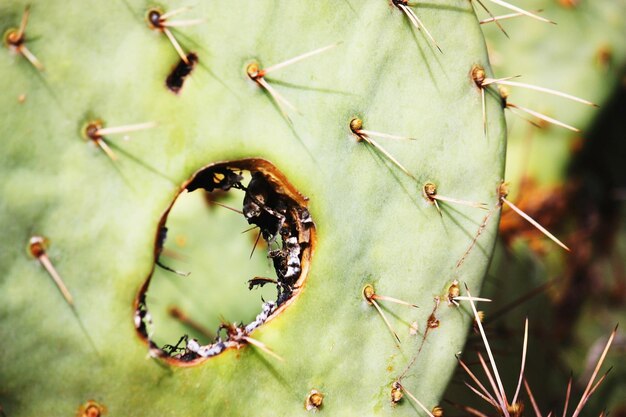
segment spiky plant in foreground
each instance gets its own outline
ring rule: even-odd
[[[265,1],[205,4],[188,11],[184,3],[154,5],[139,1],[79,4],[7,2],[0,7],[6,52],[0,61],[3,84],[2,169],[4,208],[0,220],[4,235],[0,261],[6,271],[1,289],[2,339],[9,341],[0,364],[0,402],[9,416],[109,412],[113,415],[294,415],[317,411],[338,415],[414,415],[417,411],[398,393],[398,386],[429,408],[435,407],[455,365],[454,355],[462,346],[470,317],[459,308],[458,278],[478,288],[489,262],[503,196],[501,189],[505,143],[501,100],[488,85],[477,85],[474,68],[491,77],[479,23],[468,0],[452,0],[443,8],[398,1],[371,0],[362,4],[322,2],[315,9],[304,3]],[[241,279],[251,287],[273,285],[278,293],[255,303],[253,317],[223,317],[213,340],[155,338],[160,324],[152,319],[152,300],[164,296],[153,288],[155,263],[174,280],[188,279],[166,263],[168,216],[176,197],[189,193],[236,193],[245,221],[259,228],[276,276]],[[226,296],[220,281],[199,280],[190,295],[219,294],[221,304],[241,304],[239,296]],[[222,281],[240,273],[237,265],[223,265]],[[220,246],[198,242],[206,253],[219,252]],[[115,142],[118,133],[134,140]]]
[[[555,250],[552,242],[512,210],[504,209],[500,232],[501,244],[490,272],[493,277],[485,289],[494,302],[484,308],[486,315],[485,325],[500,364],[500,372],[513,378],[517,368],[504,364],[507,348],[520,342],[519,325],[525,315],[529,316],[533,339],[540,340],[530,352],[528,374],[540,403],[546,404],[562,397],[565,382],[571,370],[582,377],[574,381],[573,390],[582,392],[586,383],[581,375],[589,373],[595,350],[615,323],[624,321],[623,260],[624,205],[618,196],[626,183],[620,160],[624,154],[623,138],[623,78],[626,59],[626,26],[620,17],[626,13],[626,1],[564,2],[530,0],[523,3],[530,10],[543,10],[540,14],[558,22],[557,27],[531,25],[517,18],[500,22],[511,38],[506,38],[493,23],[483,24],[495,76],[523,75],[515,81],[528,82],[585,97],[600,105],[600,110],[539,92],[510,86],[510,101],[540,112],[580,129],[578,133],[528,117],[540,127],[534,126],[519,115],[507,111],[508,136],[507,173],[511,191],[510,200],[548,229],[571,249],[571,253]],[[618,335],[607,361],[614,365],[614,371],[598,395],[593,396],[588,411],[596,414],[603,408],[616,415],[623,403],[624,369],[620,361],[611,360],[623,352],[623,339]],[[541,364],[548,362],[555,365],[547,375]],[[445,396],[461,401],[451,390]],[[507,13],[493,8],[494,14]]]
[[[529,414],[528,409],[532,409],[532,413],[537,417],[542,417],[541,406],[537,403],[531,387],[524,373],[526,366],[529,339],[528,334],[529,323],[526,318],[524,333],[520,368],[515,391],[507,396],[498,366],[482,323],[482,319],[470,295],[469,300],[475,320],[475,326],[482,340],[487,359],[480,353],[477,353],[478,359],[488,383],[483,383],[477,372],[472,371],[463,360],[459,359],[460,364],[470,381],[464,383],[475,395],[494,409],[497,415],[505,417],[515,417]],[[601,351],[596,363],[578,403],[573,405],[573,410],[570,415],[568,408],[572,391],[572,378],[570,377],[565,393],[562,415],[575,417],[579,416],[590,398],[596,391],[605,379],[609,371],[596,380],[598,375],[617,332],[617,326],[610,335]],[[469,414],[478,417],[490,415],[490,411],[484,412],[478,409],[462,404],[453,404]],[[525,390],[526,398],[522,400],[523,392]],[[556,414],[553,409],[548,415]],[[605,411],[601,411],[600,416],[605,415]]]

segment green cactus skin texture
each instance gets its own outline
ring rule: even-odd
[[[478,292],[492,253],[499,216],[497,188],[503,178],[506,143],[503,113],[498,98],[487,96],[488,136],[483,133],[480,93],[469,73],[479,64],[491,75],[481,28],[469,1],[421,2],[413,9],[444,52],[440,53],[395,5],[384,0],[315,2],[262,0],[200,3],[170,20],[203,19],[202,24],[171,28],[186,53],[194,52],[198,59],[177,95],[166,88],[166,78],[179,65],[179,74],[189,72],[163,32],[149,27],[145,17],[152,6],[167,12],[190,5],[181,1],[155,4],[141,0],[103,2],[90,0],[81,2],[33,1],[23,43],[46,69],[37,70],[16,47],[0,50],[0,87],[2,104],[0,168],[2,249],[0,253],[0,339],[4,344],[0,368],[0,403],[8,416],[74,415],[93,399],[111,415],[154,416],[299,416],[315,412],[335,416],[413,416],[422,412],[406,397],[392,406],[392,384],[403,374],[402,384],[430,409],[437,405],[456,364],[455,354],[462,349],[471,318],[465,307],[447,303],[448,288],[456,278]],[[182,187],[197,170],[214,163],[253,158],[268,160],[305,197],[317,231],[308,274],[297,296],[285,309],[249,335],[285,359],[281,362],[250,343],[191,366],[180,366],[149,355],[148,345],[137,333],[134,322],[136,298],[153,269],[159,221]],[[286,117],[268,91],[245,73],[253,61],[264,68],[328,45],[335,47],[266,75],[264,80],[299,111],[285,109]],[[114,162],[94,141],[83,138],[85,125],[99,119],[104,128],[150,122],[157,123],[152,129],[103,138],[117,158]],[[65,301],[39,260],[24,250],[34,234],[50,239],[45,253],[73,295],[74,308]],[[469,254],[465,256],[488,211],[439,200],[440,212],[421,192],[426,182],[436,183],[439,195],[486,204],[493,214]],[[419,304],[419,309],[379,301],[401,343],[396,343],[378,312],[361,295],[368,282],[379,294]],[[364,129],[414,138],[400,141],[370,136],[409,171],[410,177],[379,150],[350,130],[349,122],[358,116]],[[1,30],[18,26],[27,3],[7,0],[0,5]],[[219,281],[209,279],[194,290],[194,296],[221,292]],[[224,264],[223,279],[241,279],[243,268]],[[243,301],[237,298],[219,300],[231,306]],[[207,244],[204,250],[217,252],[221,248]],[[240,262],[248,261],[248,245]],[[441,300],[433,314],[435,296]],[[416,321],[418,333],[409,330]]]

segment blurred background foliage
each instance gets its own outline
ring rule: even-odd
[[[500,22],[510,39],[493,23],[484,24],[484,29],[496,77],[521,76],[517,81],[566,92],[592,101],[601,107],[594,108],[535,91],[509,87],[509,102],[535,110],[582,130],[575,132],[531,118],[538,126],[509,111],[507,115],[509,134],[506,179],[510,185],[510,199],[569,246],[572,253],[567,253],[506,207],[503,213],[498,249],[481,295],[492,298],[494,302],[480,306],[485,312],[484,324],[507,391],[514,392],[519,373],[525,316],[529,318],[530,332],[526,376],[543,414],[553,411],[558,415],[562,414],[568,380],[572,372],[574,385],[568,415],[572,413],[611,332],[617,323],[626,324],[626,72],[626,2],[622,0],[528,0],[519,5],[557,22],[554,26],[521,16]],[[598,415],[607,411],[613,416],[626,416],[626,339],[622,328],[618,333],[602,370],[614,368],[586,406],[583,415]],[[459,369],[445,396],[449,404],[469,405],[491,416],[495,413],[463,384],[469,377]],[[485,352],[480,336],[475,333],[469,340],[463,358],[482,376],[474,351]],[[488,4],[495,16],[511,12]],[[457,410],[447,414],[464,416],[468,412]],[[535,415],[526,400],[527,415]]]

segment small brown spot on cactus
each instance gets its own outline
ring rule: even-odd
[[[431,329],[435,329],[439,327],[440,323],[439,319],[437,319],[436,315],[436,311],[438,310],[441,300],[439,296],[435,296],[434,299],[434,306],[431,313],[428,318],[426,322],[426,326],[418,352],[419,353],[422,349],[424,345],[428,335]],[[409,366],[405,372],[405,374],[412,365],[417,357],[416,355],[411,362]]]
[[[605,44],[600,46],[596,52],[596,60],[599,67],[605,70],[609,69],[613,62],[614,58],[614,54],[612,48],[608,45]]]
[[[437,188],[435,184],[430,182],[427,182],[423,187],[423,191],[424,195],[430,202],[434,203],[435,201],[434,195],[435,197],[437,193]]]
[[[117,161],[117,157],[101,135],[99,134],[99,130],[102,126],[102,121],[96,120],[87,123],[83,129],[83,136],[86,140],[90,140],[96,145],[101,148],[104,153],[113,161]]]
[[[427,321],[427,327],[430,329],[435,329],[439,327],[440,325],[440,320],[436,317],[435,313],[432,313],[429,317]]]
[[[500,96],[503,101],[503,106],[506,107],[507,107],[507,100],[510,94],[508,89],[506,87],[500,86],[499,85],[498,91]]]
[[[146,19],[151,29],[161,29],[162,27],[161,21],[161,17],[163,13],[160,9],[156,8],[152,8],[154,9],[149,9],[146,15]]]
[[[73,307],[73,298],[67,287],[59,274],[54,267],[46,252],[49,241],[45,237],[39,236],[34,236],[30,238],[28,246],[28,251],[30,255],[38,260],[53,280],[68,304]]]
[[[101,417],[107,413],[106,407],[96,402],[96,401],[91,400],[84,404],[80,406],[76,415],[78,417]]]
[[[508,183],[503,181],[498,187],[498,195],[501,200],[507,197],[508,197],[509,191],[509,185]]]
[[[24,41],[23,34],[19,33],[18,29],[12,28],[14,29],[10,29],[5,33],[4,37],[4,41],[5,45],[9,47],[18,48]]]
[[[476,64],[472,66],[470,73],[471,77],[473,81],[479,89],[483,89],[483,83],[486,78],[486,73],[483,67],[477,64]]]
[[[46,248],[48,244],[48,240],[41,236],[32,236],[29,242],[29,252],[33,257],[38,258],[46,254]]]
[[[254,62],[249,64],[246,68],[246,72],[249,77],[254,81],[257,81],[257,79],[263,77],[265,73],[260,68],[258,63]]]
[[[436,417],[443,417],[444,415],[443,408],[439,406],[435,406],[434,408],[433,406],[432,412],[431,410],[433,416]]]
[[[178,235],[175,237],[175,241],[178,247],[185,247],[187,244],[187,237],[184,235]]]
[[[349,126],[351,131],[356,135],[358,140],[363,140],[363,139],[360,132],[363,126],[363,121],[359,118],[354,118],[350,120]]]
[[[21,105],[22,104],[26,101],[26,94],[20,94],[18,97],[18,101]]]
[[[486,73],[483,67],[476,64],[472,66],[470,73],[471,78],[480,91],[481,97],[482,122],[483,126],[483,133],[485,138],[487,138],[487,130],[486,107],[486,102],[485,87],[482,85],[486,77]],[[496,22],[499,25],[500,24]]]
[[[458,280],[454,280],[448,289],[446,298],[449,305],[459,306],[459,301],[470,301],[470,300],[475,302],[479,301],[484,302],[491,302],[492,300],[485,298],[462,296],[460,294],[460,289]]]
[[[373,304],[373,296],[375,295],[375,291],[373,286],[371,284],[367,284],[362,290],[362,294],[364,298],[369,304]]]
[[[414,140],[414,138],[404,137],[377,132],[363,129],[363,121],[359,118],[352,118],[349,123],[349,127],[351,131],[356,137],[358,142],[365,142],[381,153],[404,173],[411,178],[415,180],[415,177],[394,157],[373,139],[371,137],[377,137],[386,139],[405,140]]]
[[[460,289],[458,280],[454,280],[448,288],[447,295],[447,300],[449,305],[457,305],[458,307],[458,302],[454,299],[460,295]]]
[[[423,195],[430,203],[434,204],[436,208],[440,215],[442,214],[439,206],[437,201],[438,200],[433,197],[436,195],[437,189],[435,184],[430,182],[427,182],[423,187],[422,192],[423,190]]]
[[[569,8],[574,8],[578,6],[580,2],[580,0],[558,0],[558,2],[562,7]]]
[[[166,85],[168,89],[176,94],[179,94],[184,85],[184,83],[191,74],[199,60],[197,55],[192,52],[187,55],[185,60],[181,60],[173,69],[166,79]]]
[[[308,411],[317,411],[321,409],[323,405],[324,395],[319,391],[313,388],[309,393],[305,401],[305,409]]]
[[[102,126],[102,121],[98,120],[94,120],[94,121],[89,122],[84,126],[83,131],[83,136],[88,139],[95,140],[93,141],[100,139],[100,136],[98,135],[98,131]]]
[[[25,45],[26,42],[25,33],[26,28],[30,14],[30,6],[26,5],[19,28],[13,28],[6,31],[4,35],[4,43],[9,49],[23,56],[39,71],[43,71],[44,67],[36,57]]]
[[[391,388],[391,402],[394,407],[396,405],[402,401],[404,395],[401,387],[399,382],[398,381],[394,381]]]

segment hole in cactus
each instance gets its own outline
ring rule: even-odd
[[[189,76],[192,72],[199,60],[198,55],[192,52],[187,55],[188,62],[186,62],[181,59],[171,72],[166,79],[166,85],[168,89],[178,95],[183,87],[185,81]]]
[[[253,331],[285,309],[299,293],[307,274],[315,235],[315,227],[307,209],[307,201],[270,162],[259,159],[246,159],[237,161],[212,164],[197,171],[183,186],[160,220],[155,246],[155,268],[143,286],[135,302],[135,325],[139,334],[148,344],[152,355],[179,365],[189,365],[217,355],[228,349],[261,343],[249,337]]]

